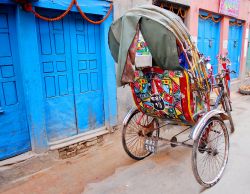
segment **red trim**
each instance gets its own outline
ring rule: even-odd
[[[183,77],[180,77],[180,84],[181,82],[180,86],[181,96],[182,94],[181,99],[181,105],[183,113],[187,121],[191,122],[193,121],[192,117],[189,113],[189,109],[188,105],[190,102],[188,100],[188,93],[186,92],[190,92],[190,93],[192,92],[187,90],[188,85],[187,87],[188,82],[187,79],[189,78],[187,78],[185,73],[183,73]],[[184,95],[186,96],[183,96]]]
[[[164,70],[158,67],[147,67],[149,68],[145,68],[141,71],[145,74],[145,73],[154,72],[159,74],[163,74],[164,72]]]
[[[192,88],[190,88],[191,92],[190,90],[190,105],[192,113],[193,115],[195,111],[195,106],[193,94]]]
[[[143,117],[144,117],[145,113],[141,113],[143,114],[139,117],[141,118],[138,118],[137,122],[136,120],[137,125],[141,125],[140,126],[142,125],[140,124]]]
[[[131,83],[129,84],[131,89],[134,101],[135,104],[140,112],[144,112],[141,110],[141,108],[138,101],[137,102],[137,97],[134,91],[134,83]]]

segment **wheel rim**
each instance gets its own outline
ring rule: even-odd
[[[137,159],[142,159],[146,157],[151,153],[145,149],[145,142],[146,136],[150,137],[153,136],[157,137],[158,135],[158,130],[145,134],[144,132],[145,130],[143,129],[147,129],[152,127],[157,128],[158,124],[157,120],[151,117],[145,115],[142,118],[139,125],[138,126],[137,122],[140,118],[142,114],[141,112],[136,112],[134,116],[131,118],[126,127],[124,137],[125,149],[130,156]]]
[[[206,186],[211,186],[219,181],[225,168],[227,162],[228,156],[229,143],[227,130],[223,122],[219,120],[212,120],[207,123],[206,127],[197,142],[195,153],[196,172],[198,176],[198,182],[199,182]]]

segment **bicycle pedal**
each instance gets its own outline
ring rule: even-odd
[[[152,153],[156,153],[157,151],[158,143],[158,139],[154,137],[146,137],[144,145],[146,150]]]

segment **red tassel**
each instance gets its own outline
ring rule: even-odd
[[[31,12],[32,10],[32,4],[30,3],[26,3],[23,5],[23,9],[28,12]]]
[[[226,70],[226,63],[222,63],[222,67]]]

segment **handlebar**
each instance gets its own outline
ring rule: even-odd
[[[222,79],[228,74],[236,74],[236,71],[232,70],[231,71],[227,70],[222,70],[222,73],[220,73],[212,76],[218,79]]]
[[[207,57],[206,57],[203,55],[202,55],[199,60],[198,63],[204,63],[204,64],[210,61],[211,61],[211,59]]]

